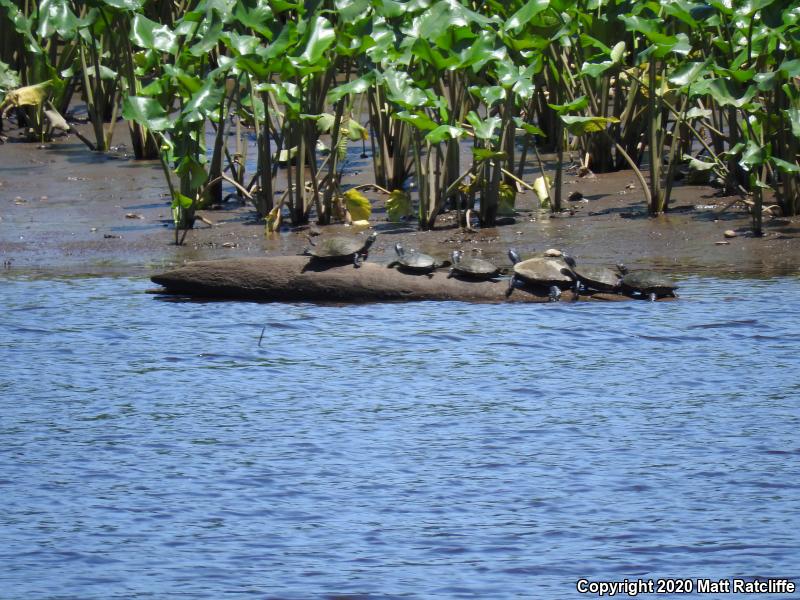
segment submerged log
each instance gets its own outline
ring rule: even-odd
[[[152,281],[164,288],[163,293],[212,298],[242,299],[261,301],[319,302],[350,303],[383,301],[450,300],[485,303],[502,302],[548,302],[548,290],[532,288],[516,289],[507,297],[508,279],[503,277],[493,281],[473,281],[448,277],[448,270],[439,270],[430,275],[408,274],[382,264],[366,262],[358,269],[351,264],[330,264],[303,256],[279,256],[273,257],[232,259],[196,262],[152,277]],[[580,294],[580,300],[627,300],[623,295],[597,293],[589,295]],[[562,296],[562,301],[573,300],[573,292],[566,290]]]

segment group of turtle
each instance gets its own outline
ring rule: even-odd
[[[592,292],[623,293],[649,298],[652,302],[659,297],[676,296],[675,291],[678,286],[675,282],[657,272],[642,270],[630,271],[621,263],[612,268],[588,265],[578,266],[573,257],[558,250],[548,250],[544,254],[523,261],[515,250],[509,249],[508,254],[512,266],[507,296],[511,295],[516,288],[523,288],[529,285],[548,289],[550,301],[559,301],[563,289],[572,289],[575,299],[582,293]],[[369,249],[378,236],[373,232],[364,240],[341,236],[331,236],[315,241],[309,238],[311,245],[305,252],[316,259],[330,261],[353,261],[357,268],[367,257]],[[501,275],[501,269],[489,260],[463,256],[462,250],[454,250],[451,255],[452,260],[448,276],[472,280],[492,280]],[[388,265],[408,273],[432,275],[435,270],[447,265],[427,254],[415,251],[408,251],[398,242],[394,247],[398,258]]]

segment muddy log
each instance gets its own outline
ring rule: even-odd
[[[273,301],[352,303],[382,301],[449,300],[486,303],[499,302],[548,302],[548,290],[530,288],[516,289],[507,297],[508,281],[505,277],[495,281],[471,281],[448,277],[448,270],[440,270],[430,276],[404,273],[380,263],[365,262],[360,268],[355,268],[352,263],[332,265],[303,256],[279,256],[274,257],[233,259],[196,262],[152,277],[152,281],[164,288],[163,293],[201,297]],[[624,300],[626,296],[598,293],[591,295],[581,294],[580,300]],[[562,295],[563,302],[573,300],[572,292],[567,290]]]

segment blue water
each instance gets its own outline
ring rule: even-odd
[[[11,277],[0,280],[0,592],[2,598],[577,598],[577,579],[788,577],[800,582],[800,363],[798,349],[800,279],[756,281],[684,280],[680,302],[546,305],[384,304],[344,307],[281,304],[170,302],[145,293],[147,280],[107,278],[44,280]]]

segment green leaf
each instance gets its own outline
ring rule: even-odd
[[[464,132],[463,128],[447,125],[441,125],[429,132],[425,137],[426,141],[431,144],[438,144],[445,140],[452,139],[458,139]]]
[[[201,89],[192,95],[182,112],[182,118],[189,123],[201,121],[213,113],[218,112],[220,104],[223,100],[225,95],[225,89],[224,85],[220,85],[212,79],[208,79],[204,83]]]
[[[692,95],[711,95],[720,106],[731,106],[739,108],[750,102],[757,92],[756,86],[749,86],[742,97],[739,94],[734,83],[730,79],[724,78],[718,78],[713,80],[706,80],[698,81],[691,89]]]
[[[796,108],[791,108],[784,111],[784,113],[789,121],[792,133],[796,138],[800,139],[800,109]]]
[[[169,129],[172,125],[165,110],[155,99],[135,96],[128,96],[123,101],[123,109],[122,114],[123,118],[143,125],[154,131],[163,131]]]
[[[438,124],[423,113],[418,112],[414,113],[406,111],[401,111],[392,115],[392,118],[412,124],[417,129],[424,131],[432,130],[439,126]]]
[[[507,157],[507,153],[504,151],[497,151],[487,148],[480,148],[472,147],[472,153],[475,160],[477,161],[494,160],[494,159],[501,160],[505,160]]]
[[[67,0],[41,0],[39,7],[39,24],[37,30],[38,35],[43,38],[51,37],[55,33],[65,39],[71,39],[75,36],[79,21],[77,17],[72,11]]]
[[[502,119],[496,116],[488,117],[485,120],[480,118],[474,111],[470,111],[465,119],[473,126],[475,137],[479,139],[490,140],[495,136],[495,130],[500,126]]]
[[[368,199],[359,191],[355,189],[350,189],[343,193],[346,208],[350,215],[353,221],[369,220],[371,213],[371,205]]]
[[[194,203],[192,199],[184,195],[177,191],[175,191],[173,195],[173,199],[171,205],[174,208],[190,209]]]
[[[131,34],[131,40],[139,46],[145,48],[173,54],[177,52],[178,47],[176,35],[165,25],[161,25],[140,14],[136,14],[133,19]]]
[[[568,131],[574,135],[579,136],[583,135],[587,133],[592,133],[605,131],[607,125],[613,123],[618,123],[619,119],[612,117],[594,117],[574,116],[560,115],[560,118],[565,125]]]
[[[523,27],[537,15],[548,8],[550,0],[530,0],[511,16],[506,22],[503,27],[504,31],[508,32],[519,33]]]
[[[762,166],[767,156],[766,148],[758,144],[751,140],[748,140],[747,144],[740,160],[739,165],[748,170],[752,170],[755,168]]]
[[[347,121],[345,129],[347,137],[352,141],[365,141],[369,139],[369,131],[357,121],[351,118]]]
[[[318,63],[327,49],[332,45],[335,40],[335,32],[332,24],[324,17],[317,15],[313,19],[308,26],[310,31],[306,45],[300,57],[304,61],[308,64],[314,65]]]
[[[548,104],[548,106],[559,114],[582,110],[588,106],[589,102],[588,98],[585,96],[580,96],[569,103],[560,105],[552,104]]]
[[[787,173],[791,173],[796,174],[800,173],[800,167],[796,163],[792,163],[776,157],[771,157],[770,159],[775,166],[781,171]]]
[[[522,118],[518,117],[514,117],[514,122],[517,128],[523,129],[527,133],[532,135],[536,135],[544,137],[547,137],[544,131],[537,126],[530,123],[525,122]]]
[[[702,109],[698,107],[694,107],[689,109],[683,117],[688,120],[696,118],[710,118],[712,115],[712,111],[709,109]]]
[[[707,62],[688,62],[683,64],[670,75],[668,77],[668,81],[672,84],[681,87],[694,82],[697,78],[705,69]]]
[[[238,0],[235,5],[232,14],[234,19],[246,27],[253,30],[268,39],[272,39],[272,33],[268,25],[273,22],[273,13],[267,0]]]
[[[358,94],[366,92],[375,82],[376,77],[374,71],[332,89],[328,94],[327,101],[332,104],[337,102],[343,97],[350,94]]]
[[[388,220],[392,222],[399,222],[403,217],[407,217],[413,214],[412,212],[411,199],[407,193],[401,190],[392,190],[386,202],[386,207]]]
[[[697,171],[707,171],[713,169],[717,166],[717,162],[710,162],[702,161],[689,155],[684,155],[683,159],[689,161],[689,166],[690,170]]]

